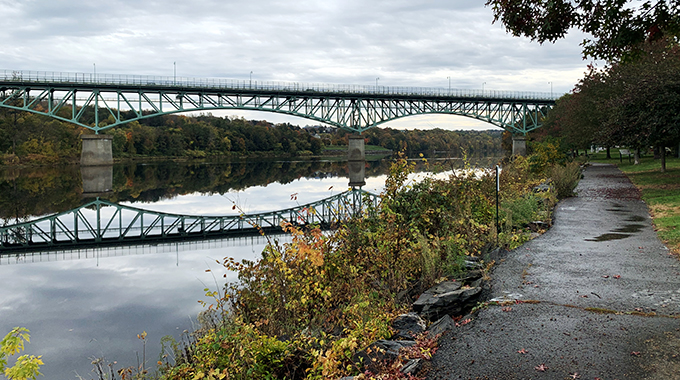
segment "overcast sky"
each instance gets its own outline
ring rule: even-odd
[[[551,92],[562,93],[570,91],[589,63],[582,60],[580,43],[584,36],[575,31],[559,43],[543,45],[508,35],[501,24],[492,24],[492,11],[480,0],[390,0],[320,0],[316,1],[232,0],[147,1],[133,0],[84,1],[64,0],[0,0],[0,70],[22,70],[92,72],[112,74],[171,75],[176,67],[178,77],[204,77],[248,79],[263,81],[290,81],[374,85],[377,77],[381,86],[449,87],[449,76],[452,88]],[[450,129],[493,127],[488,124],[460,117],[442,115],[401,119],[386,126],[419,128],[438,127]],[[279,122],[285,120],[304,126],[312,122],[266,113],[229,112],[228,114]]]

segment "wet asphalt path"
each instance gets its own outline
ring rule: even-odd
[[[668,316],[680,316],[680,263],[658,239],[653,229],[647,206],[640,200],[638,191],[616,167],[609,165],[594,165],[586,169],[576,191],[579,196],[561,201],[555,210],[553,227],[543,235],[508,253],[492,270],[490,298],[503,298],[512,303],[506,307],[488,306],[472,316],[472,322],[454,329],[441,337],[439,350],[433,359],[429,379],[680,379],[680,320]]]

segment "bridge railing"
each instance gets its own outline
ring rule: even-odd
[[[554,100],[563,94],[555,94],[544,92],[526,92],[495,90],[461,89],[438,87],[421,87],[365,85],[313,83],[270,81],[247,80],[212,78],[199,78],[168,76],[134,75],[95,73],[55,72],[48,71],[3,70],[0,74],[0,81],[10,82],[78,85],[137,86],[166,87],[170,89],[205,89],[251,91],[266,91],[273,92],[282,91],[308,93],[329,93],[381,95],[418,96],[428,96],[462,98],[480,98],[530,100]]]

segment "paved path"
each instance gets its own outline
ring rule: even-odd
[[[491,305],[475,314],[471,323],[457,328],[442,337],[439,350],[433,359],[429,379],[680,379],[680,320],[667,316],[680,316],[680,263],[656,237],[647,208],[633,185],[614,165],[593,165],[587,169],[576,190],[578,196],[561,201],[555,211],[554,225],[549,231],[508,254],[492,271],[491,296],[530,302],[512,304],[509,309]],[[542,365],[547,368],[544,372],[537,370]]]

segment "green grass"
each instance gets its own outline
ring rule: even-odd
[[[654,160],[651,155],[643,156],[639,165],[634,165],[624,158],[622,164],[617,151],[612,150],[612,159],[606,159],[606,155],[603,151],[590,157],[589,161],[615,164],[624,172],[642,193],[642,199],[646,202],[650,209],[655,227],[659,236],[674,253],[680,254],[680,159],[673,157],[666,157],[666,173],[661,172],[660,160]]]

